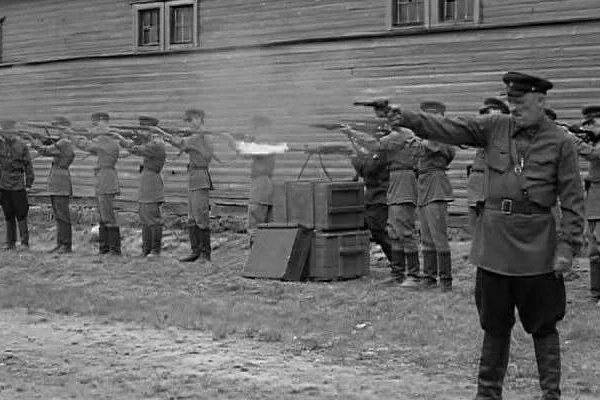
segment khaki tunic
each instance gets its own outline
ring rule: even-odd
[[[363,178],[366,187],[365,194],[365,205],[378,204],[387,204],[387,194],[389,183],[389,172],[385,155],[380,155],[372,156],[352,157],[351,162],[359,177]]]
[[[275,167],[275,155],[257,155],[252,156],[251,173],[251,187],[249,201],[252,204],[269,205],[273,205],[273,194],[274,192],[272,178]]]
[[[53,145],[37,147],[36,151],[42,156],[53,158],[48,181],[48,189],[50,195],[59,196],[72,196],[72,184],[69,169],[75,158],[75,153],[73,144],[68,139],[61,139]]]
[[[446,173],[448,166],[455,156],[455,150],[450,146],[440,143],[433,143],[434,149],[422,144],[421,147],[421,153],[418,162],[418,185],[419,189],[418,194],[418,205],[423,206],[436,201],[451,202],[454,198],[451,184]]]
[[[590,163],[587,180],[590,182],[590,187],[587,193],[585,207],[587,220],[600,220],[600,143],[593,145],[588,144],[573,135],[572,138],[576,144],[579,155]]]
[[[26,187],[32,185],[34,181],[34,174],[29,151],[25,142],[19,138],[13,137],[7,137],[4,143],[0,143],[0,189],[5,190],[14,191],[25,190]]]
[[[117,140],[105,135],[103,135],[91,140],[83,138],[77,141],[78,147],[92,154],[97,156],[97,164],[94,170],[96,178],[95,192],[96,196],[103,195],[119,195],[120,191],[117,173],[115,168],[119,155],[119,145]]]
[[[207,189],[212,190],[213,188],[211,179],[209,173],[208,168],[213,156],[213,146],[210,139],[207,135],[196,134],[186,140],[181,150],[188,154],[190,162],[188,168],[188,188],[190,191]]]
[[[390,175],[390,179],[387,197],[388,205],[411,204],[416,205],[418,196],[417,180],[415,172],[419,147],[417,138],[407,139],[398,132],[393,132],[381,138],[381,148],[388,162],[388,166]]]
[[[139,195],[138,201],[141,203],[160,203],[164,202],[164,186],[161,172],[164,166],[166,159],[166,148],[164,143],[154,142],[150,142],[143,145],[137,146],[133,146],[129,151],[133,154],[143,157],[143,168],[140,180]]]
[[[469,175],[467,187],[467,193],[468,205],[472,207],[476,206],[478,202],[482,202],[485,200],[483,187],[484,183],[485,159],[485,154],[483,149],[477,149],[474,160],[470,175]]]
[[[579,174],[577,151],[574,144],[559,127],[545,117],[541,118],[531,136],[529,147],[522,159],[516,151],[517,141],[523,133],[518,131],[514,119],[507,115],[494,115],[477,118],[446,118],[408,111],[391,111],[389,117],[391,124],[409,127],[419,136],[455,145],[462,144],[484,148],[487,166],[484,187],[486,208],[478,222],[471,251],[471,260],[479,267],[499,274],[511,276],[527,276],[540,275],[552,272],[555,255],[570,257],[578,252],[582,242],[584,202],[583,190]],[[506,215],[499,209],[493,209],[492,205],[500,203],[504,199],[511,199],[515,204],[524,203],[539,210],[532,213],[514,212]],[[557,202],[560,198],[562,214],[558,235],[551,209]],[[522,160],[523,168],[518,169]]]

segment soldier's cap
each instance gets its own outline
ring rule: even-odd
[[[0,120],[0,128],[3,130],[11,130],[15,128],[16,122],[15,120],[6,119],[4,120]]]
[[[423,112],[436,113],[444,114],[446,109],[446,107],[444,103],[437,101],[425,101],[420,104],[420,107]]]
[[[511,112],[505,102],[500,99],[493,97],[484,99],[483,106],[479,110],[479,114],[485,114],[491,109],[495,109],[500,110],[503,114],[508,114]]]
[[[547,117],[553,121],[555,121],[557,118],[557,114],[552,108],[546,107],[545,109],[544,107],[544,112]]]
[[[51,125],[56,126],[69,127],[71,126],[71,122],[68,118],[61,116],[55,116],[51,122]]]
[[[189,109],[185,111],[184,121],[188,122],[192,120],[193,117],[198,117],[204,120],[205,114],[204,110],[200,109]]]
[[[139,125],[142,126],[157,126],[159,122],[160,121],[156,118],[148,116],[139,116]]]
[[[504,75],[502,79],[506,86],[506,95],[513,97],[521,97],[527,93],[539,93],[546,94],[548,90],[552,89],[553,85],[551,82],[545,79],[517,72],[509,72]]]
[[[253,127],[264,127],[272,125],[272,120],[269,118],[265,116],[259,115],[255,115],[254,117],[253,115],[251,122]]]
[[[109,121],[109,114],[106,112],[95,112],[91,114],[91,120],[94,121]]]
[[[582,111],[583,118],[584,116],[583,124],[586,124],[590,122],[595,118],[600,118],[600,105],[590,105],[583,107],[581,113]]]

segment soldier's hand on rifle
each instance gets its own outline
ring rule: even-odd
[[[553,268],[555,275],[557,278],[567,273],[571,270],[572,264],[572,258],[568,259],[570,258],[563,256],[560,256],[560,255],[556,257]]]

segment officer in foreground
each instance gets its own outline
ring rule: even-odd
[[[514,324],[516,306],[523,327],[533,338],[543,400],[560,399],[561,366],[559,334],[555,325],[565,316],[566,303],[563,273],[571,268],[573,256],[581,246],[584,221],[583,212],[583,190],[580,178],[575,144],[544,113],[547,92],[554,85],[545,79],[511,71],[502,77],[506,87],[511,115],[493,115],[488,117],[451,119],[427,114],[401,110],[378,101],[375,110],[379,116],[387,116],[392,125],[406,127],[414,131],[418,136],[456,145],[462,144],[484,148],[487,168],[484,212],[478,220],[470,257],[477,266],[475,298],[484,337],[479,369],[476,400],[502,399],[502,386],[508,363],[511,331]],[[562,213],[558,235],[551,210],[559,197]]]

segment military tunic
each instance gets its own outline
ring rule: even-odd
[[[362,178],[365,184],[365,222],[367,227],[370,231],[374,241],[381,246],[383,252],[390,261],[392,260],[392,248],[390,239],[387,234],[386,227],[388,216],[387,194],[389,183],[389,175],[388,165],[385,153],[381,153],[367,156],[351,157],[351,162],[358,176]]]
[[[164,166],[166,159],[166,148],[164,143],[152,141],[143,145],[130,147],[129,151],[133,154],[143,157],[142,171],[140,181],[138,202],[140,203],[139,214],[141,224],[151,226],[162,225],[163,221],[160,209],[160,204],[164,202],[164,187],[161,172]]]
[[[555,255],[571,255],[577,252],[581,244],[583,225],[583,196],[575,147],[562,130],[546,118],[541,120],[524,155],[517,154],[516,141],[519,132],[512,117],[504,115],[494,115],[475,119],[463,118],[459,119],[439,118],[420,113],[404,111],[391,117],[391,122],[412,129],[417,135],[451,144],[462,144],[484,147],[487,167],[484,188],[486,208],[478,224],[471,251],[471,259],[481,268],[497,274],[512,276],[533,276],[552,272]],[[557,200],[560,196],[562,216],[558,237],[551,209]]]
[[[48,189],[51,196],[72,196],[72,184],[69,169],[75,158],[75,153],[73,145],[68,139],[61,139],[53,145],[36,147],[36,151],[42,156],[48,157],[52,157],[53,159],[48,180]]]
[[[251,185],[248,208],[248,231],[252,240],[258,224],[263,223],[270,222],[272,218],[273,195],[274,191],[272,178],[275,167],[275,154],[269,155],[255,155],[251,156]]]
[[[468,179],[467,188],[468,215],[469,219],[469,233],[472,234],[475,232],[476,223],[485,199],[483,190],[485,166],[485,154],[482,148],[476,150],[475,156]]]
[[[19,138],[7,136],[4,142],[0,144],[0,191],[2,202],[2,207],[7,221],[12,223],[16,219],[19,221],[26,221],[29,207],[26,189],[32,185],[35,177],[27,144]]]
[[[195,134],[183,142],[181,150],[189,155],[188,178],[188,223],[191,225],[196,225],[202,229],[208,229],[210,225],[209,190],[213,189],[212,183],[208,168],[213,156],[213,146],[211,140],[207,135],[201,134]]]
[[[77,146],[92,154],[97,156],[97,164],[94,170],[96,178],[95,192],[98,203],[98,210],[100,218],[100,223],[109,227],[118,227],[117,220],[114,208],[114,200],[116,196],[120,194],[120,190],[116,168],[116,164],[118,159],[120,150],[118,141],[106,135],[102,135],[93,140],[83,139],[77,141]]]

